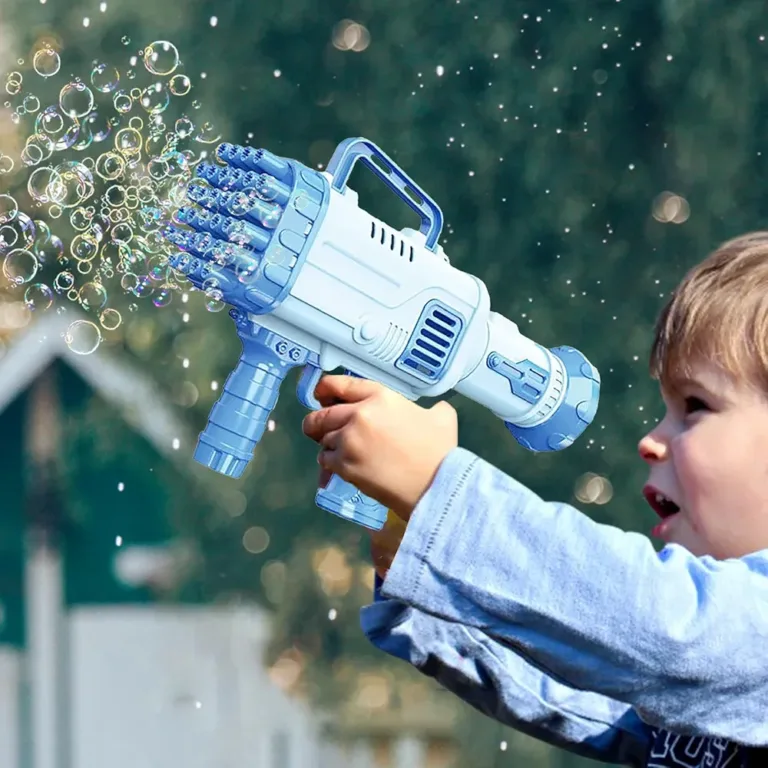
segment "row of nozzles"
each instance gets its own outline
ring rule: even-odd
[[[288,180],[293,170],[288,162],[266,150],[234,145],[227,143],[221,143],[217,149],[217,156],[228,165],[247,171],[254,171],[267,174],[282,182]]]
[[[252,172],[226,166],[219,166],[208,163],[201,163],[196,168],[195,172],[197,176],[213,186],[225,191],[230,190],[238,191],[247,190],[253,190],[263,200],[285,206],[291,196],[291,188],[268,174]]]

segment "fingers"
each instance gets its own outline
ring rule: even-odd
[[[327,433],[341,429],[349,420],[355,411],[355,405],[347,403],[333,405],[310,413],[303,420],[302,427],[305,434],[316,442],[320,442]]]
[[[328,375],[321,378],[315,390],[315,397],[324,405],[331,405],[339,400],[348,403],[358,402],[382,390],[382,385],[367,379],[362,379],[350,376],[336,375]]]

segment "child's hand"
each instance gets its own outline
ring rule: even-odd
[[[384,580],[394,559],[406,530],[407,523],[390,509],[385,523],[380,531],[371,532],[371,553],[373,566],[376,572]]]
[[[317,460],[323,468],[337,474],[366,494],[384,504],[405,520],[409,519],[411,512],[430,485],[442,461],[458,443],[458,424],[455,410],[447,402],[440,402],[427,410],[376,382],[345,376],[325,376],[317,385],[315,395],[324,407],[307,415],[303,423],[304,432],[323,447]]]

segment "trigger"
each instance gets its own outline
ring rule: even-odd
[[[323,373],[322,369],[314,365],[309,364],[304,367],[297,386],[297,396],[301,404],[309,410],[319,410],[323,407],[314,395],[315,389]]]

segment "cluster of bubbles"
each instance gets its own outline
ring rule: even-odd
[[[108,63],[94,61],[88,79],[76,77],[55,83],[62,66],[59,52],[49,43],[42,44],[33,54],[30,67],[6,74],[4,111],[0,117],[11,121],[23,144],[16,157],[0,152],[0,265],[6,289],[23,293],[24,304],[32,311],[64,311],[67,300],[75,303],[94,318],[74,321],[65,337],[73,352],[89,354],[101,343],[102,331],[116,330],[122,322],[121,312],[109,304],[111,295],[129,294],[129,312],[138,308],[133,299],[147,299],[158,308],[169,305],[176,293],[191,290],[183,274],[171,268],[168,258],[176,252],[159,234],[184,200],[196,164],[208,157],[220,137],[212,125],[191,117],[201,104],[193,100],[189,114],[180,106],[193,87],[182,67],[177,47],[167,41],[155,41],[131,57],[124,73]],[[210,296],[207,308],[216,312],[225,306],[218,296]],[[41,93],[48,91],[57,95],[47,104]]]

